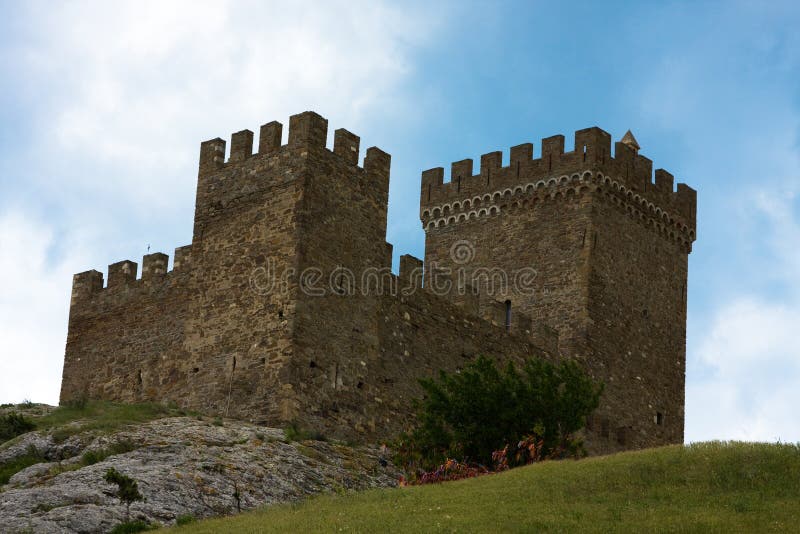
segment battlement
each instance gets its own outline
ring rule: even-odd
[[[569,152],[564,152],[564,136],[558,135],[541,140],[541,156],[535,159],[533,144],[527,143],[511,147],[508,165],[502,166],[502,153],[498,151],[481,155],[479,169],[476,174],[472,158],[451,163],[449,181],[445,181],[445,168],[439,167],[423,171],[421,182],[420,215],[425,227],[438,227],[441,220],[446,224],[453,218],[457,223],[463,210],[463,221],[471,217],[499,213],[501,205],[522,201],[520,197],[540,195],[554,199],[560,187],[578,193],[607,185],[605,192],[619,194],[622,198],[639,205],[659,218],[665,217],[670,221],[679,221],[677,226],[684,229],[693,242],[696,220],[696,191],[681,182],[674,191],[674,176],[662,169],[657,169],[653,174],[652,161],[638,153],[638,143],[625,141],[615,142],[612,155],[610,134],[596,127],[576,131],[574,135],[574,149]]]
[[[368,147],[362,167],[358,165],[360,158],[360,137],[342,128],[335,130],[332,150],[326,147],[328,127],[328,120],[310,110],[290,117],[287,144],[282,145],[283,125],[275,120],[260,126],[257,152],[253,153],[254,139],[254,132],[246,129],[232,134],[231,141],[230,154],[226,162],[226,141],[220,138],[215,138],[201,143],[199,162],[199,175],[213,173],[230,166],[240,164],[254,157],[261,156],[275,156],[289,151],[298,152],[305,157],[312,151],[332,153],[340,157],[344,162],[368,173],[388,177],[390,155],[376,147]]]
[[[162,253],[156,253],[148,254],[143,257],[141,277],[137,278],[138,264],[130,260],[119,261],[108,266],[108,282],[105,287],[103,273],[96,270],[91,270],[73,275],[73,282],[71,304],[73,306],[89,301],[96,296],[111,292],[115,294],[122,288],[142,287],[156,285],[167,280],[170,275],[185,271],[190,263],[191,251],[191,245],[176,248],[173,270],[169,272],[168,267],[169,255]]]

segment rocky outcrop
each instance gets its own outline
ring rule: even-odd
[[[81,432],[61,442],[46,433],[32,432],[0,448],[0,465],[37,449],[42,461],[16,473],[0,491],[0,522],[5,532],[70,533],[107,532],[126,519],[126,509],[113,494],[116,487],[103,481],[106,471],[111,467],[136,480],[145,500],[131,505],[129,518],[168,525],[184,514],[200,518],[228,514],[269,504],[294,501],[315,493],[395,486],[399,473],[392,465],[386,463],[377,449],[319,441],[287,442],[283,431],[234,421],[211,421],[185,417],[173,417],[137,425],[109,435]],[[106,455],[119,450],[129,450],[118,454]]]

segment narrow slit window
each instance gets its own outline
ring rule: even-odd
[[[507,331],[510,331],[511,327],[511,301],[506,299],[505,304],[505,327]]]

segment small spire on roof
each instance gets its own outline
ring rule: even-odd
[[[637,141],[631,131],[632,130],[628,130],[622,138],[621,142],[627,145],[636,151],[640,150],[640,147]]]

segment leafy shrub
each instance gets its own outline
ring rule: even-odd
[[[111,534],[132,534],[150,530],[154,528],[143,520],[137,520],[135,521],[127,521],[116,526],[111,530]]]
[[[118,487],[116,494],[122,504],[126,504],[126,523],[129,516],[130,507],[133,502],[145,500],[138,490],[138,485],[135,480],[119,472],[112,467],[107,470],[105,477],[106,482],[116,484]],[[138,530],[131,532],[140,532]]]
[[[97,450],[85,452],[81,459],[81,463],[86,466],[98,463],[113,455],[122,454],[136,449],[137,445],[129,440],[120,440],[110,445],[109,447]]]
[[[181,526],[190,524],[196,522],[197,520],[193,514],[184,514],[176,517],[176,525]]]
[[[292,423],[283,430],[287,441],[303,441],[307,440],[326,441],[327,439],[321,432],[302,428],[296,423]]]
[[[40,463],[45,460],[42,454],[35,446],[30,445],[27,449],[25,454],[17,457],[4,463],[0,463],[0,486],[7,484],[11,477],[15,474],[30,466]]]
[[[11,439],[19,435],[26,433],[35,429],[36,425],[24,416],[15,412],[11,412],[0,417],[0,443]]]
[[[62,406],[78,411],[82,411],[85,410],[89,401],[87,394],[82,394],[77,397],[69,400],[65,402]]]
[[[536,358],[527,360],[519,371],[512,362],[500,371],[493,360],[480,356],[459,373],[451,374],[441,371],[438,380],[426,379],[420,381],[426,396],[417,403],[417,424],[411,433],[402,437],[396,445],[398,463],[410,470],[432,471],[454,458],[471,465],[492,466],[494,453],[514,443],[506,452],[506,464],[516,465],[516,446],[529,436],[537,442],[537,455],[549,457],[563,450],[565,456],[579,454],[583,448],[573,435],[584,426],[586,419],[598,406],[602,387],[591,380],[573,360],[555,364]]]

